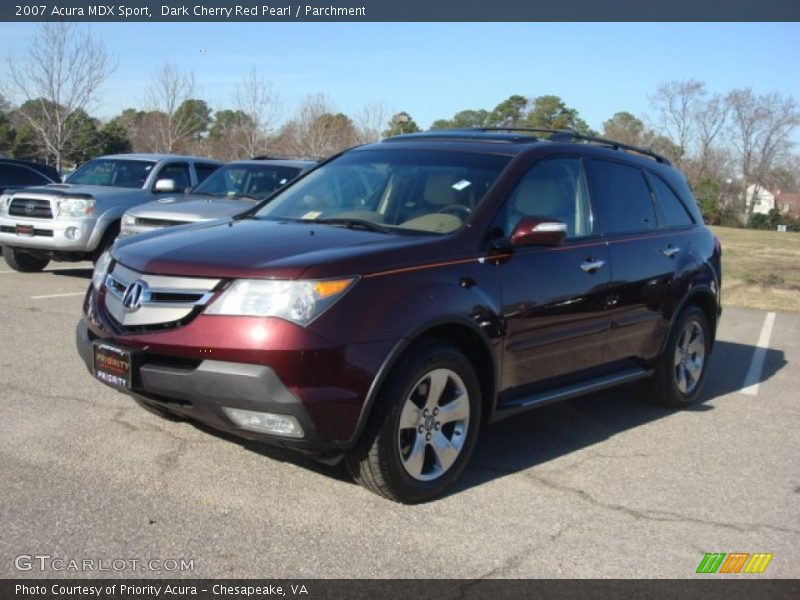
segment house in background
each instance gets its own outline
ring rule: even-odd
[[[752,214],[762,214],[767,215],[772,209],[776,208],[775,196],[762,186],[755,184],[751,184],[746,191],[746,202],[748,211]]]
[[[777,189],[775,196],[776,207],[780,213],[790,216],[795,219],[800,218],[800,193],[787,193]]]

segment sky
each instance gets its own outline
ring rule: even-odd
[[[596,130],[617,111],[654,115],[649,100],[659,83],[672,80],[698,79],[705,82],[710,93],[724,93],[734,88],[751,87],[758,92],[779,92],[800,101],[800,23],[636,23],[614,24],[586,23],[97,23],[90,26],[117,62],[117,69],[104,85],[92,114],[107,120],[126,107],[144,107],[147,86],[155,71],[167,61],[195,74],[199,96],[215,109],[230,107],[236,83],[254,67],[275,84],[283,104],[282,118],[288,118],[306,94],[327,93],[334,109],[353,115],[369,102],[384,102],[390,114],[404,109],[425,129],[437,118],[449,118],[460,109],[490,109],[514,93],[526,96],[558,95]],[[23,52],[38,26],[26,23],[0,23],[0,58]],[[5,59],[0,64],[0,90],[6,77]]]

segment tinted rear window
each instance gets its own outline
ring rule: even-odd
[[[23,166],[16,165],[0,164],[0,186],[19,186],[38,185],[50,183],[48,179],[30,169]]]
[[[657,175],[650,173],[649,179],[654,190],[658,201],[666,217],[667,223],[670,227],[682,227],[692,225],[694,222],[689,213],[680,199],[670,187]]]
[[[626,233],[653,230],[657,224],[655,212],[650,193],[642,171],[638,168],[614,162],[593,159],[588,161],[590,184],[595,203],[602,217],[601,227],[606,234]]]

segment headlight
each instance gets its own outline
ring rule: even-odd
[[[95,291],[99,291],[105,279],[110,264],[112,260],[110,251],[105,251],[98,259],[95,265],[92,277],[92,285]]]
[[[0,215],[7,215],[9,206],[11,201],[11,196],[7,194],[0,194]]]
[[[71,198],[60,200],[58,207],[58,215],[68,217],[83,217],[88,216],[94,213],[95,205],[95,200],[91,199]]]
[[[355,283],[356,277],[347,279],[290,281],[280,280],[237,280],[212,304],[206,312],[213,315],[232,315],[265,316],[282,318],[304,326],[318,316],[339,299]]]
[[[136,217],[130,214],[126,213],[122,216],[121,223],[122,227],[131,227],[135,226],[136,222]]]

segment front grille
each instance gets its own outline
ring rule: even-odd
[[[14,216],[32,218],[52,219],[53,215],[50,200],[26,198],[14,198],[11,202],[9,209],[9,215]]]
[[[178,225],[186,223],[184,221],[180,221],[164,219],[152,218],[136,217],[136,224],[140,226],[147,227],[166,227]]]
[[[136,332],[162,330],[181,326],[200,312],[208,304],[221,281],[217,279],[150,275],[133,270],[117,263],[105,278],[105,311],[113,324],[125,332]]]
[[[54,237],[54,233],[53,230],[45,229],[40,229],[34,228],[33,233],[34,236],[49,237]],[[16,228],[11,226],[0,226],[0,232],[5,233],[16,233]]]

